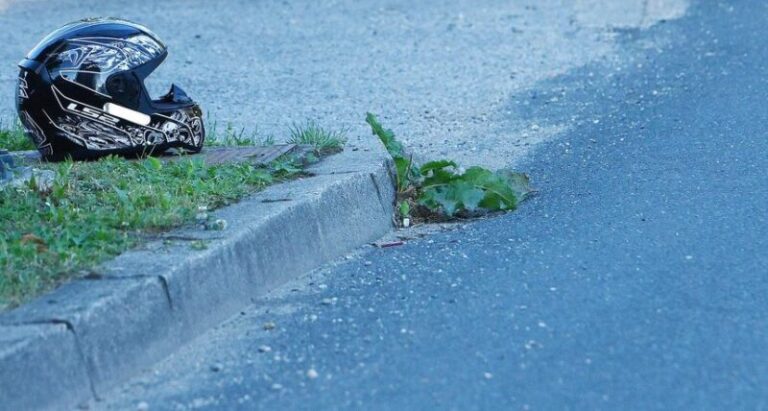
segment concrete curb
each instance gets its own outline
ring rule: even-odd
[[[181,229],[118,257],[88,278],[74,281],[17,309],[0,315],[0,409],[63,409],[93,398],[171,353],[180,345],[229,317],[275,286],[309,271],[363,244],[374,240],[391,230],[395,195],[388,159],[381,154],[358,151],[335,155],[308,169],[314,176],[271,187],[237,204],[215,211],[214,216],[227,220],[228,228],[222,231],[206,231],[196,227]],[[207,247],[201,250],[189,246],[194,241]]]

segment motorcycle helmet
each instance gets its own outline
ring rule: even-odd
[[[174,147],[191,152],[199,152],[203,145],[205,134],[201,109],[180,87],[172,85],[168,94],[152,100],[143,82],[167,57],[167,49],[157,36],[145,27],[128,21],[112,18],[97,18],[78,21],[66,25],[48,35],[19,63],[20,69],[16,98],[18,115],[27,135],[35,144],[44,159],[54,161],[70,157],[74,159],[88,159],[110,154],[136,155],[158,153]]]

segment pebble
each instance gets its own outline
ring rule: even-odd
[[[227,221],[223,219],[218,219],[211,223],[206,225],[206,229],[210,230],[214,230],[221,231],[226,229],[228,225]]]
[[[210,370],[214,372],[218,372],[222,370],[223,369],[223,365],[220,363],[215,363],[210,366]]]
[[[272,390],[278,391],[283,389],[283,387],[282,385],[278,383],[274,383],[271,387]]]
[[[258,351],[262,353],[267,353],[272,351],[271,347],[267,345],[262,345],[258,347]]]
[[[318,372],[314,369],[309,369],[306,373],[307,377],[310,379],[316,379],[318,376]]]
[[[275,323],[270,321],[263,324],[263,329],[266,330],[272,330],[277,327]]]
[[[489,380],[493,378],[493,374],[489,372],[486,372],[483,374],[485,379]]]
[[[148,411],[149,409],[149,404],[146,402],[142,401],[138,403],[136,409],[138,411]]]

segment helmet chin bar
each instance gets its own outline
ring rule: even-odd
[[[180,87],[175,84],[172,84],[168,92],[163,96],[156,100],[151,101],[155,104],[173,104],[187,106],[194,104],[193,100],[189,98],[185,91]]]

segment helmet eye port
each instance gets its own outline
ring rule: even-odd
[[[120,104],[134,109],[138,107],[138,98],[140,90],[138,80],[129,72],[112,75],[106,82],[106,87],[108,94],[112,97],[114,101]]]
[[[118,77],[113,77],[108,81],[107,88],[110,94],[122,94],[126,92],[126,87],[125,80],[120,76]]]

